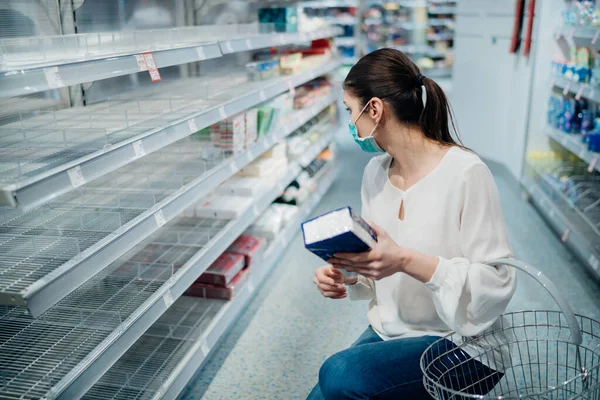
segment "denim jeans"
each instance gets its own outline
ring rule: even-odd
[[[423,385],[423,376],[420,366],[420,358],[424,351],[440,337],[428,336],[384,341],[369,327],[351,347],[331,356],[322,366],[319,373],[319,382],[308,396],[308,400],[369,399],[419,400],[431,398]],[[457,350],[452,356],[461,358],[473,377],[489,377],[482,382],[473,379],[470,383],[475,383],[469,393],[484,395],[488,390],[482,388],[491,388],[501,379],[502,374],[494,371],[479,362],[474,360],[461,350]],[[465,388],[465,382],[470,380],[468,376],[454,376],[447,384],[456,389],[455,384]],[[449,340],[442,344],[445,349],[456,348]]]

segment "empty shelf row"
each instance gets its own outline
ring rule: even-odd
[[[176,399],[182,390],[215,347],[221,337],[236,320],[270,272],[280,260],[282,255],[298,231],[301,222],[307,219],[334,181],[338,172],[334,166],[326,169],[318,180],[317,188],[301,207],[296,217],[286,225],[275,241],[271,242],[264,256],[262,264],[249,271],[249,279],[231,301],[204,299],[182,296],[162,316],[85,395],[84,399],[94,400],[164,399]]]
[[[11,97],[135,73],[148,70],[146,58],[150,52],[158,70],[165,67],[221,57],[225,54],[307,42],[317,39],[333,37],[341,33],[340,28],[328,27],[311,31],[290,33],[277,33],[274,26],[262,24],[245,25],[199,26],[144,31],[92,33],[46,37],[42,36],[5,39],[0,40],[0,97]]]
[[[206,269],[283,191],[301,172],[299,161],[293,161],[263,192],[234,219],[211,219],[180,215],[111,264],[38,318],[32,318],[23,307],[4,307],[0,320],[0,398],[38,399],[45,396],[69,399],[81,397],[184,292]],[[329,133],[313,144],[307,153],[317,154],[329,144],[333,136]],[[320,131],[333,132],[333,125],[319,126]]]
[[[0,304],[25,305],[35,317],[40,314],[134,246],[266,151],[276,143],[296,130],[319,121],[319,115],[336,100],[335,93],[315,99],[314,105],[281,118],[271,132],[239,155],[229,156],[201,136],[193,135],[138,160],[29,212],[23,212],[17,209],[0,209]]]
[[[528,160],[522,181],[522,185],[528,193],[531,200],[561,238],[562,242],[569,246],[572,250],[596,275],[600,277],[600,181],[597,176],[587,173],[587,165],[557,160]]]
[[[235,115],[337,68],[339,61],[318,57],[308,57],[302,71],[294,75],[256,82],[248,81],[244,73],[215,77],[188,79],[121,95],[107,101],[86,107],[78,107],[52,112],[43,112],[32,118],[28,118],[0,127],[0,203],[25,209],[33,208],[171,144],[221,120]]]

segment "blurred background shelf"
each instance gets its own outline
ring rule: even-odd
[[[566,78],[562,76],[556,76],[552,78],[553,80],[553,86],[563,89],[565,93],[573,93],[577,94],[582,97],[589,99],[595,102],[600,102],[600,88],[595,88],[589,84],[575,82]]]
[[[25,305],[35,317],[40,314],[160,227],[266,151],[275,143],[303,125],[336,100],[334,95],[322,99],[310,108],[299,111],[283,126],[268,135],[243,153],[231,158],[219,157],[205,160],[197,142],[192,139],[181,141],[167,152],[157,152],[83,187],[84,191],[75,191],[58,198],[48,205],[27,213],[4,211],[5,222],[0,227],[0,243],[6,250],[7,263],[3,269],[0,290],[0,304]]]
[[[547,131],[548,136],[550,137],[588,164],[588,167],[600,172],[600,153],[588,151],[586,144],[582,142],[581,134],[567,134],[548,126]]]
[[[340,170],[335,167],[328,167],[322,171],[315,190],[301,206],[297,216],[287,224],[276,240],[271,242],[264,256],[264,261],[254,269],[249,270],[249,279],[231,301],[201,299],[183,296],[177,301],[85,395],[83,399],[127,399],[131,398],[176,399],[179,394],[197,370],[206,360],[211,352],[237,319],[271,271],[278,263],[283,253],[298,231],[301,222],[307,219],[333,183]],[[148,348],[159,350],[148,352]]]
[[[589,267],[596,277],[600,277],[600,210],[597,203],[600,198],[600,183],[596,177],[579,178],[578,188],[565,193],[557,189],[555,182],[542,172],[540,168],[528,163],[525,174],[522,179],[522,186],[528,193],[531,201],[561,239],[585,265]]]
[[[321,38],[326,38],[339,34],[339,28],[332,27],[306,32],[272,34],[262,32],[269,27],[257,24],[208,27],[189,27],[147,31],[67,35],[52,37],[39,37],[8,39],[0,39],[0,84],[2,88],[0,97],[12,97],[130,74],[148,70],[148,67],[141,53],[151,52],[158,69],[178,65],[221,57],[226,54],[305,42]],[[211,38],[207,43],[198,39],[207,37]]]

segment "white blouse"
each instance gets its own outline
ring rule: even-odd
[[[348,286],[349,298],[353,300],[371,300],[367,318],[375,331],[384,339],[430,335],[441,336],[455,330],[459,336],[474,336],[490,328],[504,311],[516,288],[516,274],[513,268],[488,266],[481,262],[512,256],[497,189],[492,174],[479,157],[458,147],[452,147],[432,172],[406,191],[394,187],[389,179],[388,172],[392,159],[388,154],[373,158],[365,168],[362,185],[362,216],[367,221],[371,221],[383,228],[397,244],[439,258],[437,269],[429,282],[425,284],[402,272],[377,281],[360,276],[357,284]],[[404,201],[404,220],[399,220],[399,210]]]

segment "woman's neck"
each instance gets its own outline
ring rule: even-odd
[[[406,179],[414,178],[418,179],[432,171],[443,157],[448,149],[448,148],[426,138],[424,134],[419,128],[401,125],[393,127],[393,132],[384,132],[382,143],[387,152],[393,157],[393,163],[392,168],[394,173],[399,173]]]

